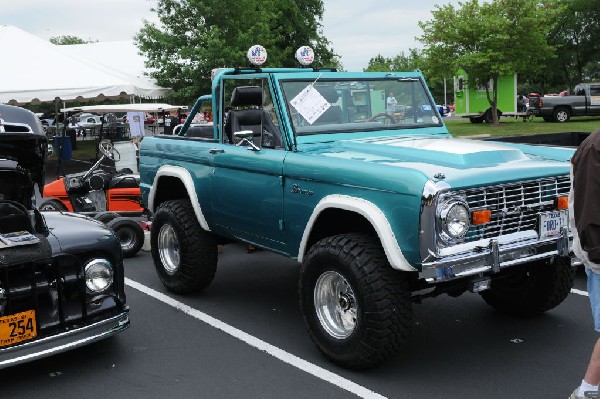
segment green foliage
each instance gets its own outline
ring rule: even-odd
[[[407,56],[402,52],[394,57],[384,57],[380,54],[370,60],[367,67],[363,70],[366,72],[392,72],[411,71],[420,70],[426,78],[429,88],[436,102],[441,104],[445,102],[444,83],[444,77],[449,78],[453,74],[448,70],[445,76],[437,75],[430,71],[427,60],[422,50],[414,49],[409,49],[409,53]]]
[[[458,9],[451,5],[436,5],[432,12],[433,20],[418,23],[424,33],[418,39],[427,46],[425,50],[429,72],[438,76],[444,76],[462,67],[469,74],[469,85],[478,84],[485,85],[489,103],[495,117],[496,113],[497,95],[496,85],[499,76],[521,72],[554,56],[554,49],[548,42],[547,37],[553,22],[561,11],[558,0],[496,0],[479,4],[479,0],[471,0],[464,3],[458,3]],[[491,79],[494,85],[492,96],[487,85]]]
[[[557,16],[549,33],[549,42],[556,50],[557,57],[548,59],[544,62],[537,64],[535,68],[530,68],[523,74],[518,77],[522,88],[520,92],[557,93],[567,89],[572,90],[577,83],[600,80],[600,0],[561,0],[561,11]]]
[[[49,40],[52,44],[57,45],[65,45],[80,44],[93,43],[98,41],[96,40],[89,39],[87,40],[83,39],[76,36],[66,35],[62,35],[64,36],[55,36],[50,38]]]
[[[597,129],[600,122],[600,118],[596,117],[580,117],[571,119],[568,123],[560,123],[546,122],[541,118],[535,118],[528,122],[524,122],[519,118],[516,119],[503,117],[498,125],[494,125],[486,123],[473,124],[466,118],[462,118],[446,120],[444,122],[450,133],[454,136],[499,136],[520,135],[550,133],[577,132],[591,132]]]
[[[140,51],[148,58],[147,66],[156,71],[151,74],[159,85],[174,88],[174,93],[169,97],[170,101],[189,102],[210,90],[211,69],[222,67],[248,66],[245,53],[253,44],[260,44],[268,50],[267,67],[292,67],[298,65],[294,57],[296,49],[303,45],[311,45],[317,54],[316,66],[329,66],[339,63],[329,43],[321,33],[321,22],[324,9],[322,0],[300,0],[292,2],[284,0],[159,0],[154,11],[159,15],[160,27],[144,20],[144,26],[135,38]]]
[[[409,54],[407,57],[403,52],[393,58],[385,57],[378,55],[370,60],[368,66],[363,71],[378,71],[382,72],[393,71],[414,71],[423,67],[422,53],[416,49],[409,49]]]

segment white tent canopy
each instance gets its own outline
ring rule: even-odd
[[[16,102],[20,104],[35,101],[48,102],[58,98],[62,100],[80,100],[98,98],[112,98],[126,95],[152,99],[164,97],[170,90],[159,86],[144,77],[137,77],[75,55],[61,48],[13,26],[4,25],[0,27],[0,48],[3,55],[0,64],[0,103]],[[107,54],[106,57],[112,57],[112,63],[119,64],[119,54]]]
[[[90,112],[97,113],[120,112],[128,112],[132,111],[137,112],[153,112],[151,113],[161,112],[176,111],[181,109],[183,110],[187,109],[187,106],[173,105],[162,103],[141,103],[139,104],[128,104],[106,105],[98,105],[64,108],[59,111],[64,112]]]
[[[93,65],[108,68],[123,74],[138,78],[146,78],[145,74],[148,70],[145,66],[145,57],[139,53],[139,51],[132,40],[125,40],[121,41],[114,41],[87,43],[83,44],[63,45],[59,48],[73,56],[93,62]],[[118,56],[118,62],[115,62],[115,56]]]

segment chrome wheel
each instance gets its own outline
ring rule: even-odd
[[[164,269],[167,273],[172,275],[178,270],[180,263],[179,244],[174,230],[172,226],[168,224],[164,224],[160,229],[158,237],[158,252]]]
[[[314,290],[314,302],[316,313],[321,325],[331,337],[338,339],[346,339],[353,333],[356,327],[358,308],[353,290],[347,280],[340,274],[334,271],[327,271],[320,276],[316,282]]]
[[[122,250],[125,251],[129,250],[135,246],[136,240],[134,234],[130,229],[126,228],[122,228],[116,232],[116,234],[120,242]]]

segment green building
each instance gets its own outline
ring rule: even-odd
[[[460,69],[454,79],[454,84],[455,112],[457,116],[479,115],[483,116],[490,106],[486,96],[485,86],[476,84],[469,81],[468,75],[464,70]],[[510,75],[504,75],[499,77],[498,84],[498,102],[497,109],[504,113],[513,113],[517,112],[517,73]],[[489,81],[490,95],[493,95],[492,85]]]

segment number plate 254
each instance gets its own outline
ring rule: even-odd
[[[35,311],[32,310],[27,311],[11,315],[0,317],[0,347],[7,346],[34,338],[37,336],[36,322],[35,317]]]

